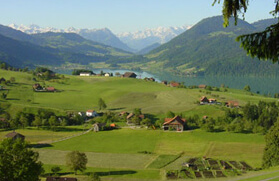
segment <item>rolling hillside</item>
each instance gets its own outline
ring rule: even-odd
[[[156,61],[159,64],[163,64],[164,70],[179,72],[183,74],[216,75],[266,75],[279,76],[279,67],[277,64],[273,64],[269,62],[260,61],[257,59],[253,59],[247,56],[245,51],[240,48],[240,43],[235,41],[237,36],[261,30],[263,26],[270,23],[270,20],[258,22],[254,26],[244,21],[238,19],[238,25],[234,27],[234,22],[231,22],[229,28],[223,28],[223,20],[221,16],[213,17],[202,20],[190,29],[175,38],[169,42],[152,51],[146,55],[149,59]]]

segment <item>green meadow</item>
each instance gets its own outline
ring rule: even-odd
[[[173,88],[154,82],[147,82],[143,80],[123,78],[113,77],[90,77],[68,76],[64,79],[53,80],[49,81],[33,81],[34,76],[27,73],[0,70],[0,77],[5,77],[8,81],[11,77],[15,77],[16,82],[9,86],[5,86],[8,90],[8,96],[5,102],[10,104],[9,111],[12,116],[18,110],[25,108],[35,109],[42,108],[51,109],[58,112],[71,111],[85,111],[89,109],[98,109],[98,99],[102,98],[108,106],[108,110],[123,111],[131,111],[135,108],[141,108],[143,113],[149,113],[159,115],[164,115],[167,111],[171,111],[179,113],[183,112],[186,116],[196,114],[201,116],[206,115],[216,117],[223,114],[222,106],[200,106],[196,103],[204,95],[210,98],[215,98],[221,102],[225,102],[229,100],[237,100],[241,106],[249,102],[256,103],[260,100],[267,101],[274,101],[275,99],[249,93],[242,90],[228,89],[228,92],[217,91],[211,91],[209,95],[205,93],[209,91],[194,89],[189,89]],[[60,91],[55,93],[47,92],[33,92],[32,87],[34,83],[39,83],[43,86],[52,86]],[[6,90],[1,90],[5,92]]]
[[[137,130],[126,128],[117,130],[98,132],[91,132],[87,134],[63,141],[54,143],[45,147],[34,149],[40,153],[40,160],[47,165],[58,165],[64,168],[66,154],[73,150],[78,150],[86,153],[88,160],[87,167],[88,165],[87,173],[91,170],[97,172],[103,170],[105,175],[102,178],[120,178],[129,180],[133,178],[142,179],[155,179],[160,180],[164,178],[164,173],[168,170],[180,169],[183,163],[191,157],[200,157],[204,156],[219,159],[228,160],[245,161],[255,169],[261,166],[262,155],[265,144],[263,135],[251,134],[227,133],[229,132],[211,133],[205,132],[201,130],[188,131],[181,133],[149,130],[141,129]],[[123,171],[128,169],[131,173],[116,175],[107,173],[111,171]],[[147,150],[148,154],[142,152]]]
[[[86,153],[88,160],[86,172],[98,172],[103,180],[160,180],[165,179],[165,175],[168,170],[180,169],[183,162],[192,157],[211,157],[216,159],[245,161],[255,168],[260,167],[265,143],[263,135],[222,132],[211,133],[200,130],[177,132],[165,132],[161,130],[136,129],[124,128],[111,131],[92,132],[65,140],[33,148],[40,153],[40,159],[44,164],[46,173],[50,173],[51,166],[57,165],[62,168],[61,173],[71,174],[65,163],[65,155],[71,151],[78,150]],[[261,101],[275,101],[275,99],[240,90],[230,89],[226,92],[222,91],[210,91],[195,89],[173,88],[154,82],[147,82],[143,80],[112,77],[82,77],[65,75],[65,79],[35,82],[32,74],[0,70],[0,77],[8,78],[15,77],[16,83],[4,87],[8,90],[0,90],[8,93],[7,100],[1,100],[1,104],[14,117],[17,111],[24,109],[33,112],[40,108],[50,109],[59,114],[64,114],[68,111],[84,111],[98,108],[98,99],[102,98],[107,104],[107,110],[118,112],[123,111],[131,111],[135,108],[141,108],[144,114],[152,114],[158,118],[164,118],[166,112],[171,111],[184,114],[186,118],[196,114],[200,116],[218,117],[224,114],[224,107],[220,105],[207,105],[201,106],[196,103],[203,96],[210,98],[215,98],[222,103],[231,100],[238,101],[241,106],[249,102],[254,103]],[[59,129],[55,131],[32,128],[19,129],[18,132],[26,136],[26,140],[35,145],[39,143],[48,143],[80,133],[89,128],[81,126],[71,126]],[[53,93],[33,92],[32,87],[36,82],[44,86],[52,86],[60,91]],[[0,135],[2,139],[10,131],[1,131]],[[80,180],[87,180],[80,172],[78,176]],[[222,180],[230,180],[229,177]]]

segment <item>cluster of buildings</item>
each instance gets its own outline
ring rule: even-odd
[[[90,72],[82,72],[81,71],[80,76],[87,76],[85,77],[90,76],[102,76],[109,77],[113,76],[112,73],[97,74]],[[120,75],[121,77],[128,78],[135,78],[138,76],[133,72],[125,72],[124,74]]]
[[[53,87],[43,87],[38,83],[37,83],[33,85],[33,90],[36,92],[56,92],[57,90]]]

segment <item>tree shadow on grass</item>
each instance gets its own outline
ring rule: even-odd
[[[71,175],[75,173],[73,172],[61,172],[63,173],[60,172],[56,174],[55,174],[51,172],[46,172],[48,173],[44,173],[42,176],[46,177],[50,176],[54,177],[58,177],[67,175]]]
[[[49,127],[41,127],[41,129],[46,130],[51,130],[55,132],[73,132],[82,131],[86,131],[88,129],[90,128],[84,128],[86,129],[81,128],[77,128],[65,127],[57,127],[53,128]]]
[[[133,174],[137,173],[137,171],[131,170],[122,170],[118,171],[114,171],[100,172],[94,172],[100,176],[104,176],[115,175],[124,175]],[[91,172],[86,173],[89,175],[90,173]]]
[[[110,111],[114,111],[121,110],[125,109],[125,107],[122,107],[118,108],[113,108],[107,109]]]
[[[40,143],[36,144],[30,144],[30,147],[35,148],[41,148],[54,147],[50,144],[46,143]]]
[[[19,100],[21,99],[15,98],[6,98],[6,100]]]

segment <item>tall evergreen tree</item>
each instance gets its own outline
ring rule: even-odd
[[[262,165],[263,165],[264,168],[266,168],[279,165],[279,121],[277,121],[270,129],[266,135],[265,140],[266,138],[266,146],[264,150],[263,161]]]

